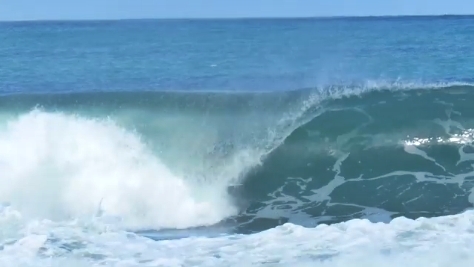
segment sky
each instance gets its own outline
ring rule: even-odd
[[[0,0],[0,20],[6,21],[11,20],[71,20],[94,19],[124,19],[147,18],[207,18],[260,17],[299,17],[332,16],[368,16],[391,15],[428,15],[451,14],[474,14],[474,0],[469,0]]]

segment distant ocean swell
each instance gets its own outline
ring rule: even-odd
[[[57,221],[94,216],[118,221],[127,229],[176,229],[229,223],[239,232],[260,231],[287,222],[311,226],[321,223],[334,223],[356,218],[369,218],[376,221],[386,221],[396,216],[414,218],[456,214],[470,208],[474,199],[471,191],[474,181],[474,132],[474,85],[459,83],[440,84],[368,83],[362,86],[338,86],[269,93],[113,92],[107,93],[21,94],[0,96],[0,167],[0,201],[26,217],[43,218]]]

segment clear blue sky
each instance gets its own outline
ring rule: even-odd
[[[312,16],[339,16],[382,15],[418,15],[441,14],[474,14],[474,0],[0,0],[0,20],[45,20],[68,19],[112,19],[135,18],[179,18],[188,17],[198,18],[220,17],[224,18],[235,17],[289,17]]]

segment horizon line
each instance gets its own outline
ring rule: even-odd
[[[353,19],[376,18],[401,18],[414,17],[412,18],[421,17],[469,17],[474,16],[474,12],[473,14],[425,14],[421,15],[417,14],[388,15],[343,15],[333,16],[329,15],[317,16],[273,16],[259,17],[255,16],[233,17],[160,17],[126,18],[90,18],[68,19],[34,19],[0,20],[1,23],[8,22],[90,22],[97,21],[95,22],[108,21],[124,21],[155,20],[277,20],[312,19]]]

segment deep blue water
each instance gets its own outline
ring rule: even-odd
[[[473,59],[474,17],[441,17],[350,18],[332,19],[265,19],[243,20],[158,20],[67,22],[4,22],[0,24],[0,92],[110,91],[125,90],[130,91],[153,90],[235,90],[243,91],[266,90],[284,90],[338,83],[389,80],[434,82],[445,81],[471,81],[474,68]]]

